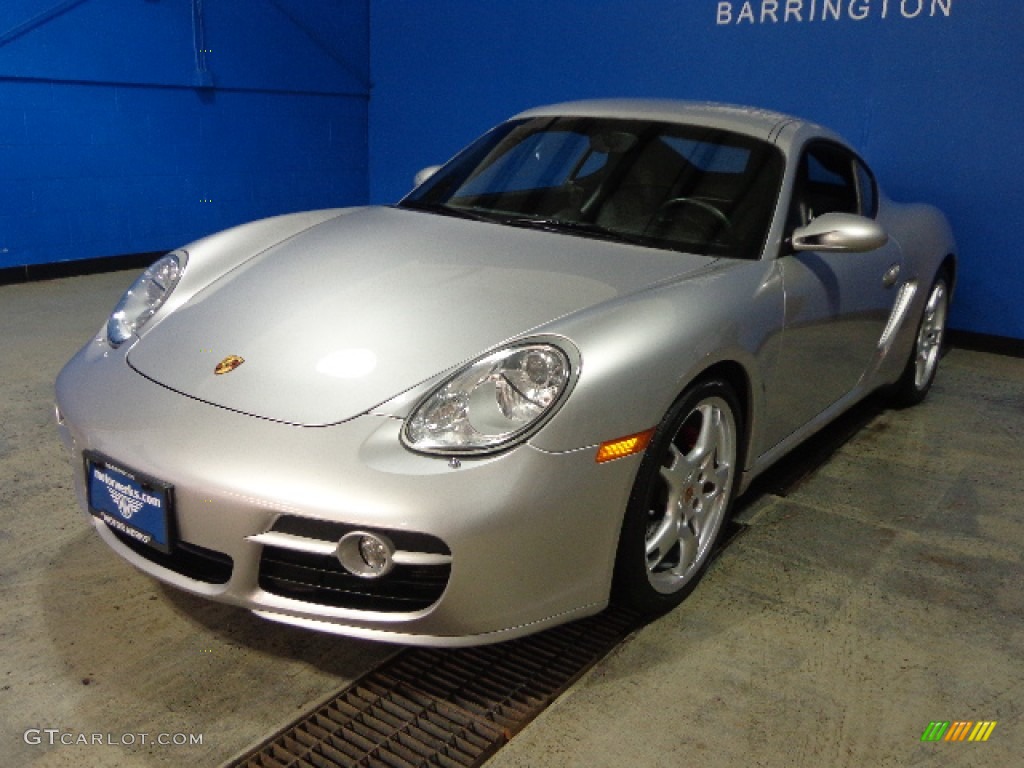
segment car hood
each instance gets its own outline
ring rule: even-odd
[[[301,425],[325,425],[350,419],[496,345],[576,311],[706,267],[714,259],[400,209],[368,208],[325,221],[256,256],[204,288],[172,313],[154,323],[129,352],[128,361],[140,374],[187,396],[255,416]],[[215,367],[231,355],[245,360],[229,373],[215,374]]]

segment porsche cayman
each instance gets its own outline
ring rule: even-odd
[[[769,111],[711,104],[651,101],[592,101],[532,109],[492,129],[443,166],[423,171],[414,190],[396,205],[312,211],[262,220],[204,238],[160,258],[127,291],[105,325],[63,369],[56,384],[58,429],[70,454],[80,505],[103,542],[136,568],[184,590],[249,609],[268,619],[339,634],[405,643],[459,645],[504,640],[600,611],[614,599],[652,615],[675,607],[701,579],[734,500],[759,473],[857,401],[883,388],[901,405],[923,400],[936,374],[956,271],[955,244],[944,215],[926,204],[897,204],[884,195],[867,163],[841,137],[813,123]]]

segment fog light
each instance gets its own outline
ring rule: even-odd
[[[386,546],[378,539],[374,537],[362,537],[359,541],[359,550],[364,562],[371,571],[378,573],[386,567],[389,561],[389,553]]]
[[[388,573],[394,565],[394,548],[391,542],[383,536],[361,531],[356,531],[347,534],[339,541],[336,553],[338,560],[347,571],[362,578],[378,578]]]

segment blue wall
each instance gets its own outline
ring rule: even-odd
[[[603,0],[584,4],[562,0],[432,0],[431,4],[380,0],[1,0],[0,5],[0,268],[167,249],[214,230],[261,216],[313,207],[394,201],[409,189],[414,171],[450,156],[469,139],[517,110],[540,103],[592,96],[640,96],[709,99],[762,105],[810,117],[838,129],[861,148],[893,198],[934,202],[948,212],[960,241],[962,273],[952,324],[962,330],[1024,338],[1024,266],[1016,234],[1024,228],[1024,137],[1018,125],[1024,110],[1024,3],[1012,0]]]
[[[762,105],[818,120],[843,133],[864,152],[892,198],[934,202],[952,219],[960,245],[962,277],[951,322],[959,329],[1024,339],[1024,261],[1019,234],[1024,228],[1024,86],[1024,2],[1007,0],[757,0],[749,3],[712,0],[604,0],[585,4],[563,0],[523,0],[501,4],[484,0],[434,0],[428,13],[412,12],[407,2],[375,0],[371,4],[373,90],[370,105],[370,199],[392,202],[408,190],[415,170],[448,157],[464,143],[513,112],[535,104],[583,97],[636,96],[705,99]]]
[[[207,233],[262,216],[303,209],[364,203],[367,196],[367,106],[369,86],[369,0],[3,0],[0,4],[0,268],[169,249]]]

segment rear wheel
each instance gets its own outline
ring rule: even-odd
[[[624,519],[618,549],[613,596],[618,602],[646,613],[660,613],[675,607],[692,591],[704,573],[730,507],[737,481],[740,434],[738,401],[730,386],[720,381],[704,381],[688,389],[662,420],[643,458]]]
[[[900,380],[896,385],[893,399],[898,406],[909,406],[917,404],[925,398],[933,383],[942,353],[942,346],[945,334],[949,301],[947,278],[940,275],[931,287],[919,324],[914,347]]]

